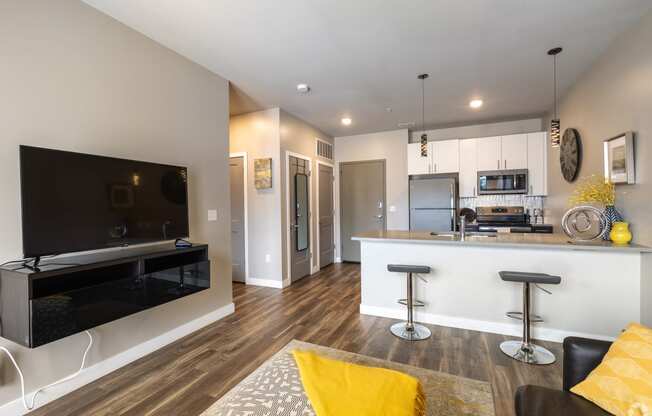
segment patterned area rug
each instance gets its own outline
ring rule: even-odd
[[[291,353],[293,349],[311,350],[323,356],[344,361],[365,365],[391,369],[403,372],[418,378],[421,382],[427,399],[427,416],[495,416],[492,391],[489,383],[469,379],[352,353],[293,340],[205,411],[201,416],[314,416],[315,414],[304,392],[297,367]]]

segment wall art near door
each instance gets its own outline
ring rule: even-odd
[[[604,141],[604,160],[605,178],[615,184],[635,184],[635,161],[634,136],[633,132],[628,132]]]
[[[255,189],[268,189],[272,188],[272,158],[263,158],[259,159],[254,159],[254,169]]]

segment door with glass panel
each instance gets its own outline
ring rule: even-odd
[[[309,196],[310,174],[310,161],[292,156],[289,156],[289,162],[290,218],[290,275],[292,282],[311,274],[311,268],[310,261],[311,257],[310,236],[310,200]]]

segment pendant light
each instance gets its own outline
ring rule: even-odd
[[[553,64],[554,92],[554,109],[553,116],[551,122],[550,137],[551,135],[551,143],[552,147],[559,147],[561,139],[560,136],[560,121],[558,113],[557,92],[557,55],[562,52],[563,49],[561,47],[557,47],[549,50],[547,55],[553,56]]]
[[[422,93],[422,121],[421,125],[422,129],[422,133],[420,138],[420,142],[421,156],[426,158],[428,155],[428,147],[427,143],[428,143],[427,135],[425,132],[425,80],[430,76],[426,73],[418,75],[418,77],[421,81]]]

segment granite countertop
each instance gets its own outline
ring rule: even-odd
[[[432,235],[428,232],[418,232],[398,230],[388,230],[386,231],[367,232],[354,235],[352,239],[358,241],[379,241],[403,243],[407,242],[425,244],[445,244],[463,246],[496,246],[514,248],[525,248],[558,249],[582,251],[626,252],[637,253],[652,253],[652,248],[634,244],[624,245],[616,245],[610,242],[599,241],[593,242],[572,242],[565,234],[499,233],[492,236],[467,235],[465,241],[461,241],[457,233],[443,232],[438,235]]]

